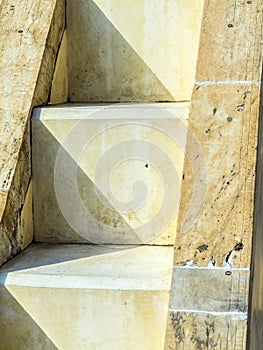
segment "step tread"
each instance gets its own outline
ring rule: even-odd
[[[169,246],[140,246],[123,248],[77,244],[57,244],[39,243],[32,245],[19,255],[4,265],[0,270],[0,284],[7,286],[12,285],[37,287],[68,288],[107,289],[122,290],[170,290],[173,255],[173,247]]]
[[[96,119],[94,120],[101,119],[102,120],[107,119],[112,120],[119,119],[123,120],[128,119],[148,119],[178,118],[187,119],[190,102],[170,102],[168,103],[115,103],[81,104],[67,104],[52,106],[35,107],[32,116],[32,120],[53,120],[60,119],[64,120],[69,119]]]

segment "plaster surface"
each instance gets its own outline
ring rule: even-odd
[[[169,245],[174,243],[182,173],[187,127],[188,103],[176,103],[172,104],[125,104],[52,107],[35,109],[32,122],[33,148],[33,183],[35,239],[41,242],[87,242],[115,244],[139,244],[143,243]]]
[[[0,272],[0,297],[2,310],[0,317],[0,329],[5,330],[7,320],[12,337],[1,338],[1,347],[12,350],[16,348],[25,349],[43,348],[48,349],[131,349],[153,349],[159,350],[163,348],[169,297],[169,291],[171,279],[173,247],[152,247],[148,246],[125,248],[126,249],[83,245],[70,245],[34,244],[24,252],[3,266]]]
[[[57,55],[55,68],[53,77],[52,82],[50,94],[49,104],[54,104],[63,103],[67,102],[68,98],[68,82],[69,76],[68,78],[67,51],[67,38],[66,29],[65,29],[62,37],[58,53]]]
[[[199,40],[203,4],[203,0],[162,0],[111,1],[103,0],[69,0],[67,4],[68,60],[69,72],[69,98],[71,102],[108,101],[183,101],[190,100],[193,85]]]

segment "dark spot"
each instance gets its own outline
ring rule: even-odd
[[[206,130],[206,131],[204,132],[208,134],[210,132],[210,128]]]
[[[184,324],[186,321],[182,316],[182,315],[176,312],[170,312],[170,316],[174,334],[175,338],[175,340],[177,344],[184,343],[185,337]]]
[[[183,181],[185,178],[185,174],[183,174],[182,177]]]
[[[233,24],[228,24],[228,27],[231,28],[233,27]]]
[[[231,183],[228,181],[225,183],[228,185]]]
[[[211,258],[211,262],[214,267],[216,264],[216,262],[213,256]]]
[[[18,30],[18,34],[19,32],[20,34],[23,33],[23,30]]]
[[[230,122],[234,119],[230,116],[228,116],[227,119],[228,122]]]
[[[239,251],[243,249],[244,248],[244,244],[241,242],[240,242],[236,244],[233,249],[235,251]]]
[[[233,250],[230,250],[226,256],[225,261],[227,264],[229,260]]]
[[[237,106],[237,110],[238,112],[242,112],[243,110],[244,104],[241,104]]]
[[[253,2],[251,1],[247,1],[247,4],[251,4]]]
[[[229,276],[233,274],[232,273],[231,271],[227,271],[226,270],[225,275]]]
[[[150,166],[147,164],[145,164],[145,167],[148,168]]]
[[[197,91],[200,87],[200,84],[196,89]]]
[[[208,249],[208,245],[206,244],[204,244],[200,246],[196,249],[200,252],[201,253]]]
[[[250,92],[252,91],[245,91],[244,94],[243,99],[246,99],[248,94],[252,93]]]
[[[213,115],[215,115],[217,111],[217,108],[214,108],[213,111]]]

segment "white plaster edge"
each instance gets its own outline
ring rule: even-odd
[[[209,81],[195,82],[194,85],[204,86],[215,85],[251,85],[255,85],[259,86],[261,85],[261,81],[253,80],[247,80],[233,81],[229,81],[225,80],[227,81]]]
[[[220,271],[218,270],[225,271],[250,271],[250,268],[248,267],[244,268],[246,267],[236,268],[238,267],[202,267],[196,266],[186,265],[184,266],[173,266],[174,271],[175,269],[179,269],[198,270],[206,270],[211,271],[215,270]]]
[[[65,120],[69,119],[74,120],[88,119],[95,120],[114,120],[118,119],[125,120],[130,119],[133,121],[137,119],[141,120],[162,119],[172,118],[178,119],[187,117],[189,112],[190,102],[172,102],[168,103],[131,103],[123,104],[113,103],[105,105],[68,105],[69,104],[54,106],[47,106],[34,108],[32,115],[32,121],[39,120],[43,121],[48,120]]]
[[[246,320],[248,317],[248,316],[247,312],[229,311],[230,312],[224,311],[214,311],[204,310],[186,309],[173,309],[169,308],[169,312],[174,312],[189,313],[193,313],[206,314],[214,316],[232,316],[237,318],[235,319],[242,319]]]
[[[9,286],[30,287],[64,289],[75,289],[98,290],[134,291],[160,291],[168,293],[170,292],[170,278],[161,279],[157,278],[144,279],[142,278],[129,278],[117,277],[115,278],[103,276],[102,277],[98,276],[69,275],[65,276],[66,275],[52,274],[54,275],[36,274],[9,273],[4,280],[0,281],[3,286],[8,288]]]

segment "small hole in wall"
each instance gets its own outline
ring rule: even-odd
[[[148,168],[150,166],[147,164],[145,164],[145,167]]]
[[[227,271],[226,270],[225,275],[229,276],[233,274],[232,273],[231,271]]]

